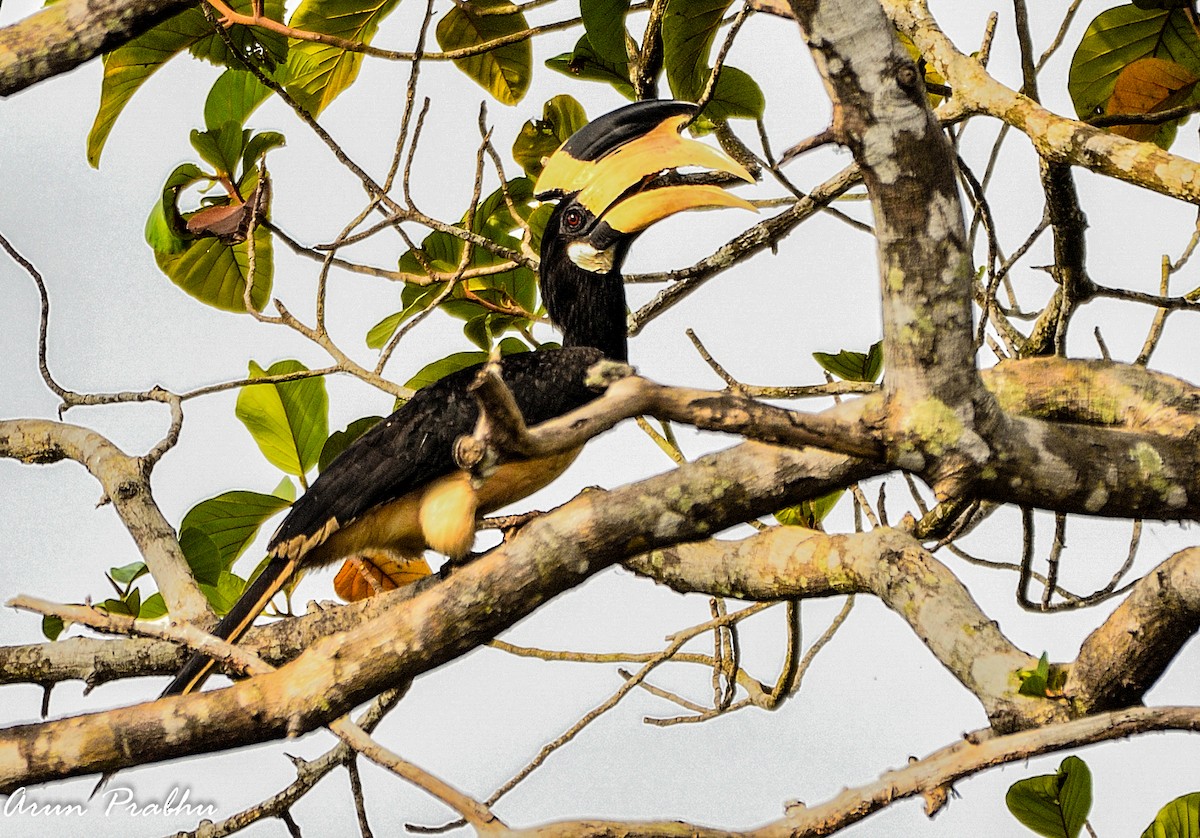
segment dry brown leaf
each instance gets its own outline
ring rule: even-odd
[[[334,589],[338,596],[348,602],[355,602],[414,582],[433,573],[423,557],[405,558],[383,551],[369,551],[346,560],[334,579]]]
[[[229,238],[240,241],[245,239],[245,233],[242,228],[248,223],[248,204],[234,203],[227,205],[210,206],[197,212],[188,219],[186,226],[188,231],[196,235],[216,237],[222,239]]]
[[[1113,92],[1106,105],[1105,114],[1149,114],[1173,108],[1183,103],[1191,94],[1199,78],[1180,64],[1168,60],[1147,57],[1133,62],[1124,68],[1118,76]],[[1111,132],[1139,141],[1152,141],[1162,125],[1126,125],[1111,127]]]

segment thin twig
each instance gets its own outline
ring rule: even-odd
[[[720,48],[714,61],[714,66],[709,74],[704,88],[697,102],[698,107],[697,114],[703,111],[704,107],[711,101],[717,81],[727,55],[742,26],[753,10],[749,2],[745,2],[734,18],[731,26]]]

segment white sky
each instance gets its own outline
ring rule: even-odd
[[[181,57],[150,79],[117,122],[98,172],[87,167],[83,149],[100,90],[98,61],[0,102],[0,230],[45,276],[51,296],[50,367],[63,386],[83,391],[186,389],[243,376],[249,358],[264,365],[287,356],[324,366],[322,353],[289,333],[199,305],[160,275],[142,238],[143,223],[167,172],[193,155],[187,140],[217,69]],[[983,713],[894,615],[864,596],[844,630],[817,659],[799,695],[774,713],[749,710],[702,726],[646,727],[641,717],[672,715],[671,707],[641,692],[630,696],[507,797],[496,812],[515,826],[572,816],[671,817],[737,829],[777,818],[787,799],[817,803],[985,724]],[[731,372],[753,383],[809,383],[820,379],[812,351],[862,350],[879,337],[873,242],[831,217],[803,224],[778,250],[710,283],[633,340],[631,358],[645,375],[675,385],[720,386],[682,334],[691,326]],[[483,799],[547,743],[620,685],[614,667],[546,664],[481,650],[420,680],[378,734],[390,748]],[[107,596],[102,571],[139,558],[110,507],[95,508],[99,487],[78,464],[32,467],[0,460],[0,595],[27,593],[71,601]],[[661,649],[664,635],[708,618],[705,598],[676,596],[622,570],[610,570],[544,608],[505,636],[512,642],[578,650]],[[1077,173],[1089,223],[1089,268],[1098,283],[1156,291],[1161,253],[1179,254],[1194,224],[1194,209]],[[173,524],[197,501],[236,487],[269,492],[279,479],[233,416],[233,392],[188,402],[182,439],[154,472],[156,499]],[[250,119],[252,128],[285,132],[289,146],[271,154],[275,221],[302,242],[328,242],[365,200],[357,184],[283,107],[271,101]],[[1171,734],[1085,751],[1097,784],[1092,822],[1101,836],[1138,834],[1165,801],[1197,787],[1195,740]],[[448,64],[426,64],[420,94],[434,97],[412,186],[421,209],[442,219],[458,218],[470,197],[480,90]],[[295,775],[284,753],[317,756],[332,744],[331,734],[318,733],[278,746],[123,772],[114,785],[131,785],[143,801],[162,800],[172,787],[189,788],[192,802],[214,801],[222,818],[284,787]],[[823,128],[830,108],[792,24],[760,15],[748,23],[728,61],[753,73],[766,89],[768,125],[777,150]],[[915,801],[901,802],[844,835],[1028,835],[1004,810],[1003,792],[1014,780],[1055,769],[1059,755],[959,783],[960,798],[930,824]],[[402,110],[408,65],[368,62],[359,81],[321,120],[358,163],[377,175],[385,170]],[[0,259],[0,330],[10,362],[0,374],[0,417],[54,417],[57,404],[36,371],[37,295],[19,267]],[[1070,660],[1101,613],[1029,617],[1013,604],[1014,579],[946,559],[1014,642],[1032,653]],[[665,469],[670,463],[636,428],[597,439],[567,476],[521,508],[547,508],[589,485],[615,486]],[[752,221],[732,211],[674,219],[642,238],[626,269],[631,272],[687,265]],[[571,92],[595,116],[624,102],[606,86],[570,81],[540,66],[574,42],[574,33],[535,46],[535,86],[518,107],[487,104],[497,146],[504,156],[520,125],[554,93]],[[399,289],[382,280],[334,274],[330,317],[336,339],[365,364],[375,359],[361,340],[367,328],[397,307]],[[1035,164],[1025,139],[1013,137],[992,197],[1006,250],[1014,249],[1040,216]],[[1128,524],[1071,520],[1063,584],[1080,590],[1102,585],[1125,556]],[[0,815],[0,835],[155,835],[193,825],[185,819],[107,817],[97,805],[78,822]],[[1100,324],[1115,359],[1133,359],[1152,313],[1096,301],[1072,323],[1072,352],[1095,357],[1092,325]],[[386,774],[364,770],[370,816],[377,834],[393,834],[404,822],[441,823],[444,809]],[[162,406],[76,408],[66,419],[95,427],[129,451],[142,452],[166,430]],[[400,382],[428,361],[468,347],[456,321],[438,315],[414,333],[387,370]],[[354,815],[340,772],[294,809],[307,835],[347,834]],[[75,682],[55,689],[51,709],[58,715],[149,699],[161,689],[160,679],[103,686],[84,698]],[[751,674],[772,679],[782,658],[782,608],[743,626],[743,648]],[[277,247],[275,293],[309,321],[316,267]],[[363,414],[387,412],[390,398],[346,377],[329,381],[332,429]],[[1073,44],[1104,3],[1087,3],[1044,79],[1043,98],[1052,109],[1070,114],[1064,79]],[[1196,345],[1189,316],[1173,316],[1154,365],[1188,378]],[[967,542],[975,552],[1006,561],[1019,556],[1019,518],[1006,512]],[[1157,703],[1194,701],[1198,656],[1193,643],[1151,698]],[[939,20],[968,49],[979,40],[985,5],[938,3]],[[1194,539],[1178,525],[1148,528],[1137,567],[1143,572]],[[850,161],[845,152],[821,150],[788,169],[802,189],[813,186]],[[376,43],[406,50],[413,44],[419,4],[404,4],[386,23]],[[35,719],[40,689],[7,686],[1,723]],[[991,69],[1011,85],[1017,78],[1012,30],[1003,11]],[[41,637],[36,617],[2,610],[0,644],[35,642]],[[677,668],[651,678],[703,702],[708,694],[708,673]],[[965,156],[980,172],[997,126],[980,122],[968,129]],[[842,603],[820,600],[803,606],[806,645],[822,631]],[[42,802],[83,800],[94,777],[31,791]],[[1063,3],[1032,4],[1039,52],[1052,35]],[[386,267],[404,250],[398,238],[382,236],[355,253]],[[1050,282],[1027,266],[1017,274],[1033,306]],[[727,438],[681,434],[689,456],[728,444]],[[296,602],[331,597],[327,573],[307,580]],[[23,17],[40,4],[10,0],[0,11],[0,25]],[[899,483],[889,486],[893,521],[907,508]],[[1195,130],[1188,125],[1174,150],[1195,157]],[[283,824],[269,821],[245,832],[253,836],[286,835]],[[832,528],[850,527],[848,502],[833,513]],[[637,307],[658,289],[634,286],[629,301]],[[1048,243],[1041,243],[1026,266],[1049,263]],[[1199,285],[1190,266],[1179,282]],[[846,209],[865,219],[865,204]]]

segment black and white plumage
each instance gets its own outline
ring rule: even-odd
[[[548,314],[563,333],[563,348],[505,356],[500,363],[501,375],[528,425],[535,425],[584,405],[598,395],[584,384],[588,369],[604,358],[626,360],[626,306],[620,268],[634,238],[654,222],[685,209],[751,205],[713,185],[654,186],[656,176],[666,170],[695,165],[751,179],[746,170],[718,149],[680,136],[681,127],[695,114],[695,105],[679,102],[639,102],[597,119],[575,134],[548,159],[534,192],[539,198],[560,200],[543,233],[539,283]],[[479,406],[467,386],[476,378],[477,367],[456,372],[418,391],[405,405],[357,439],[321,473],[272,536],[267,551],[272,560],[213,631],[216,636],[236,642],[298,567],[312,568],[369,551],[384,551],[401,558],[418,558],[428,546],[455,559],[467,554],[473,541],[477,517],[530,494],[559,476],[578,451],[538,460],[503,463],[480,485],[457,467],[452,454],[456,439],[474,431]],[[193,655],[162,695],[185,693],[197,689],[215,666],[205,655]]]

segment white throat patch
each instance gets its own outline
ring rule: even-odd
[[[613,267],[615,254],[613,247],[606,250],[597,250],[588,243],[580,241],[571,243],[567,247],[567,254],[571,261],[579,267],[590,272],[601,274],[609,273]]]

